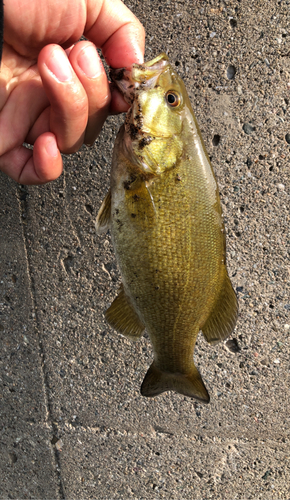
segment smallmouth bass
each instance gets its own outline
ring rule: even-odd
[[[141,387],[141,395],[151,397],[170,390],[209,403],[209,394],[193,361],[195,343],[200,329],[209,343],[214,344],[227,338],[234,328],[237,316],[237,301],[226,269],[225,235],[217,184],[183,81],[171,66],[166,54],[161,54],[153,60],[143,64],[133,64],[131,69],[112,70],[111,77],[131,107],[116,139],[113,155],[111,177],[111,187],[102,204],[97,217],[96,226],[98,233],[110,228],[116,256],[122,278],[122,286],[119,294],[105,314],[108,323],[116,330],[134,340],[138,339],[146,328],[153,346],[154,360],[145,377]]]

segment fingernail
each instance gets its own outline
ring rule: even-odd
[[[60,82],[70,81],[73,77],[73,74],[71,66],[69,61],[65,53],[60,49],[55,49],[47,62],[47,66],[48,68]]]
[[[51,137],[45,144],[45,148],[47,152],[50,157],[54,157],[58,156],[58,150],[55,138],[53,137]]]
[[[137,62],[139,64],[143,64],[144,60],[144,54],[138,46],[136,47],[135,48],[135,62]]]
[[[77,61],[79,66],[84,73],[90,78],[96,78],[101,74],[102,70],[102,65],[99,57],[97,51],[94,46],[90,45],[82,50],[78,56]]]

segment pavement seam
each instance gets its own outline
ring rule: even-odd
[[[39,356],[42,376],[42,381],[46,411],[45,420],[50,429],[53,436],[57,435],[57,428],[54,424],[52,417],[51,407],[49,395],[48,382],[48,377],[45,360],[46,359],[42,340],[42,331],[41,324],[36,303],[36,290],[29,258],[28,245],[27,237],[25,227],[23,223],[23,218],[26,218],[28,203],[26,199],[27,195],[29,196],[29,192],[26,186],[19,186],[16,195],[19,206],[19,213],[25,254],[25,258],[27,265],[27,274],[31,299],[32,307],[35,317],[35,328],[38,341]],[[65,495],[61,475],[61,466],[57,450],[49,440],[49,446],[56,475],[56,479],[58,484],[59,496],[61,500],[65,500]],[[21,199],[21,194],[25,193],[24,199]]]

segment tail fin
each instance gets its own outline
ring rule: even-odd
[[[141,388],[141,395],[148,397],[153,397],[170,390],[174,391],[189,397],[193,397],[205,403],[209,403],[210,399],[208,392],[197,369],[193,363],[193,368],[188,375],[177,373],[164,372],[158,369],[153,362],[145,376]]]

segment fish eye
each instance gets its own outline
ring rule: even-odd
[[[167,92],[165,98],[166,96],[166,100],[169,105],[169,106],[173,107],[177,107],[180,103],[181,102],[180,95],[176,92],[171,90]]]

